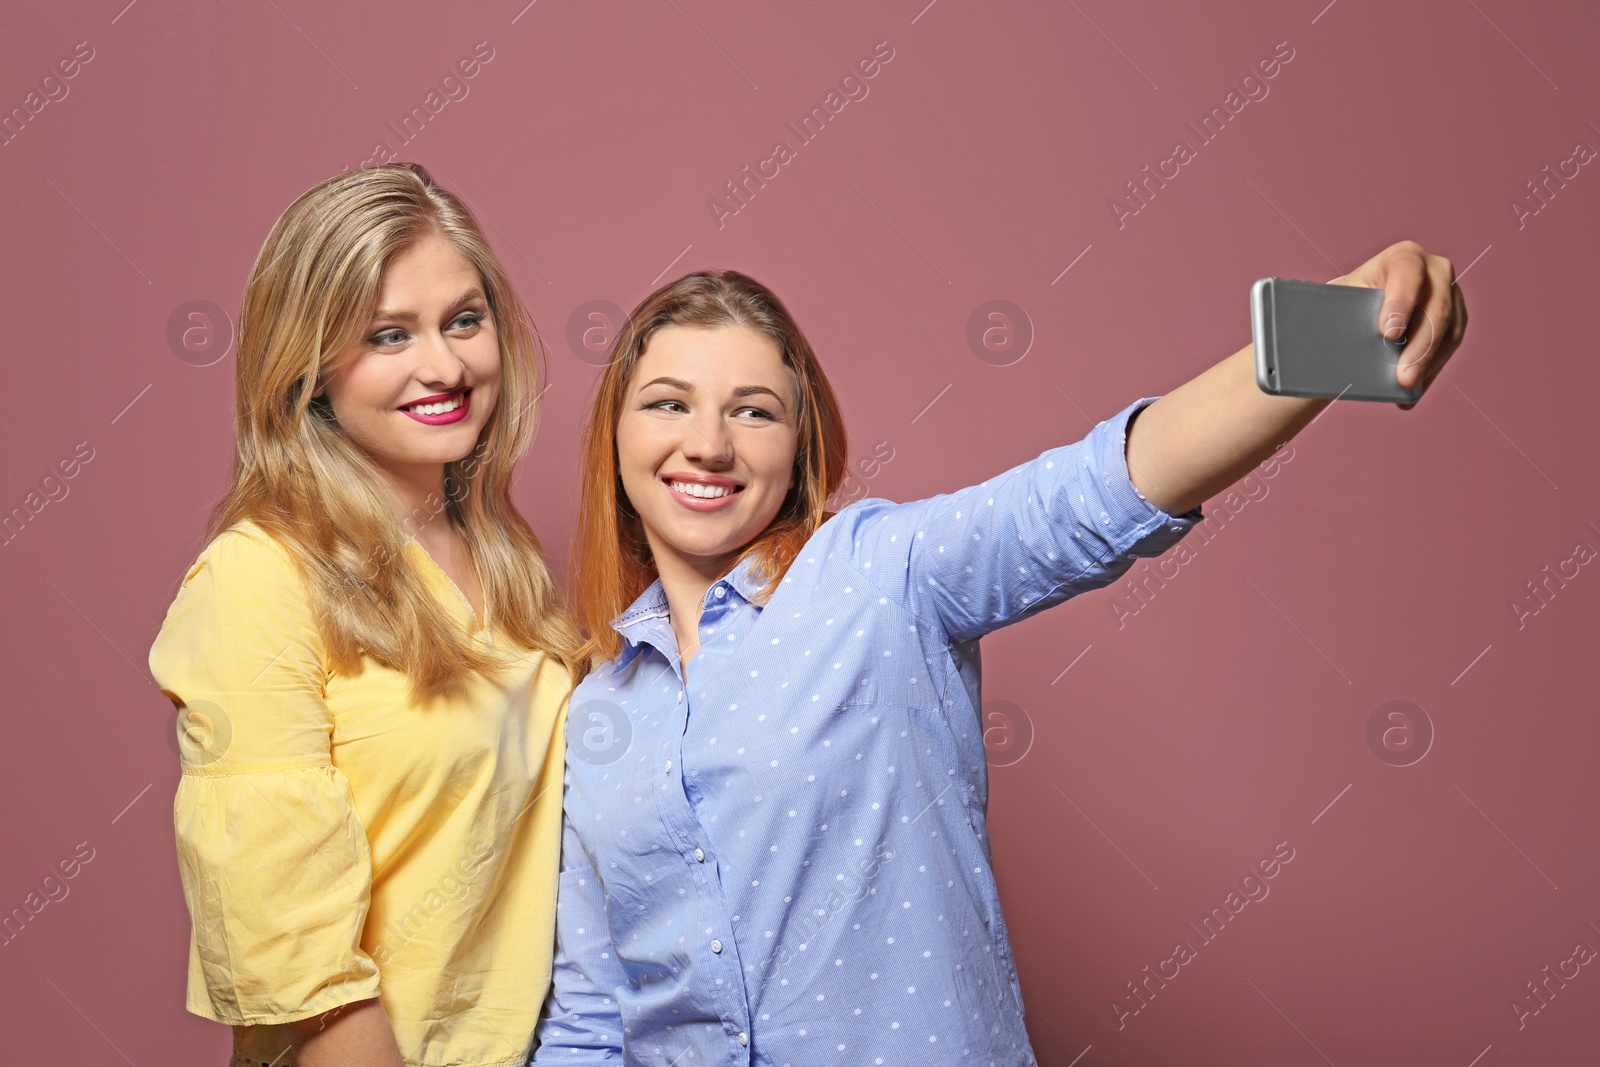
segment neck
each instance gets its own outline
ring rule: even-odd
[[[444,464],[425,464],[400,468],[377,466],[388,488],[399,520],[419,540],[425,539],[422,531],[431,521],[444,513]]]
[[[737,552],[715,557],[690,557],[677,554],[649,537],[658,572],[669,607],[670,619],[680,651],[680,663],[686,664],[698,646],[698,625],[706,593],[714,583],[728,573]]]

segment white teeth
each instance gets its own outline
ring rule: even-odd
[[[429,404],[415,405],[410,406],[407,410],[418,414],[429,415],[436,415],[455,410],[463,405],[464,399],[464,394],[459,394],[449,401]]]
[[[702,498],[718,498],[732,494],[735,490],[730,487],[705,485],[697,483],[689,483],[673,481],[668,484],[674,489],[684,494]]]

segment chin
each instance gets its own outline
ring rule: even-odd
[[[664,539],[675,553],[684,557],[711,559],[729,555],[743,547],[751,538],[740,540],[720,538],[714,540],[692,537],[674,537],[669,533]]]
[[[460,461],[470,454],[471,446],[461,448],[435,448],[402,455],[402,462],[409,466],[441,465]]]

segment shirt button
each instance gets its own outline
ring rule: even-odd
[[[741,1032],[736,1036],[741,1046],[748,1046],[749,1041],[746,1033]]]
[[[718,599],[723,599],[726,594],[725,588],[719,585],[715,590],[715,597]]]
[[[720,954],[722,950],[723,946],[721,941],[717,939],[713,939],[710,943],[711,950],[715,953]]]
[[[668,759],[665,764],[665,771],[670,774],[673,765],[672,760]]]
[[[694,857],[697,862],[704,862],[704,853],[702,849],[696,848],[693,853]]]

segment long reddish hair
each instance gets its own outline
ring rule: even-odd
[[[764,604],[807,539],[832,515],[825,504],[843,482],[847,455],[847,435],[837,400],[806,337],[775,293],[751,277],[732,270],[709,270],[689,274],[653,292],[631,313],[612,346],[609,362],[600,378],[583,439],[580,501],[573,559],[575,616],[588,638],[580,650],[580,659],[617,657],[622,638],[609,624],[659,576],[640,521],[627,499],[618,470],[616,432],[623,404],[638,363],[656,330],[666,326],[749,328],[774,340],[797,385],[797,444],[793,486],[769,526],[738,554],[735,565],[754,555],[757,579],[765,583],[757,598]]]

